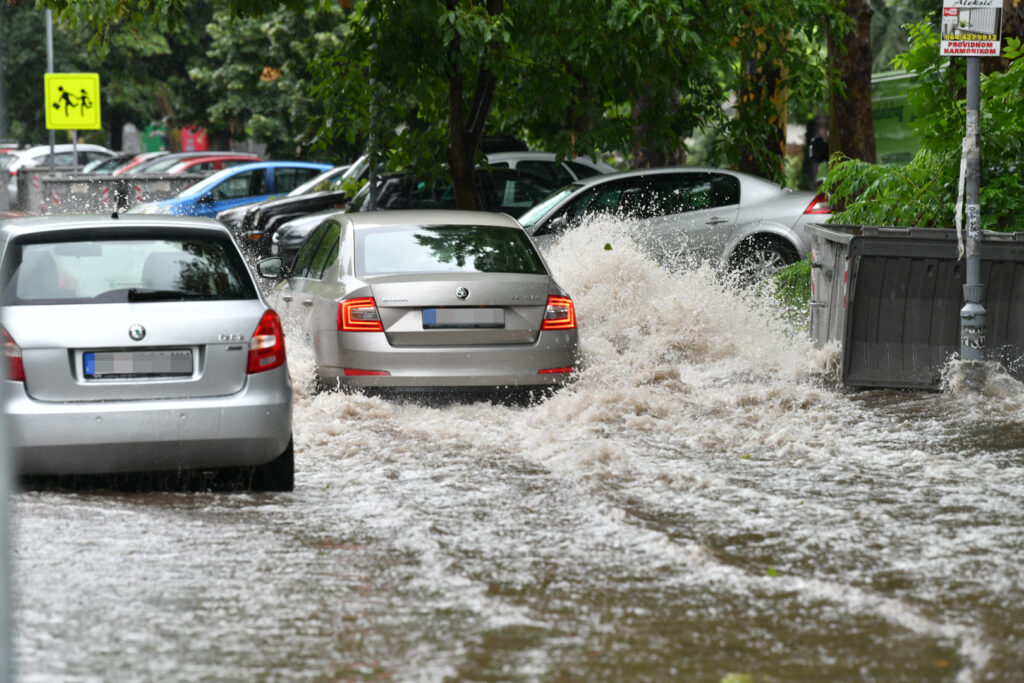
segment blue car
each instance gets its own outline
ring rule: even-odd
[[[244,204],[260,201],[283,195],[310,179],[331,168],[332,164],[296,161],[267,161],[244,164],[224,169],[185,189],[175,197],[146,203],[135,206],[128,212],[137,213],[214,217],[220,211]]]

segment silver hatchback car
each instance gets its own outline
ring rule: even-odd
[[[543,249],[558,241],[561,235],[590,215],[607,214],[630,219],[634,240],[657,259],[668,264],[684,253],[741,274],[744,278],[758,280],[809,254],[811,241],[805,230],[807,223],[826,221],[830,210],[823,195],[787,189],[759,177],[733,171],[693,167],[673,167],[635,170],[594,176],[575,181],[552,194],[523,214],[519,220]]]
[[[20,475],[104,475],[120,473],[167,473],[176,481],[229,481],[229,487],[287,491],[293,487],[292,392],[280,319],[266,304],[228,230],[214,220],[134,215],[115,218],[100,216],[58,216],[12,220],[0,225],[0,318],[5,366],[4,404],[11,443]]]
[[[574,304],[564,289],[555,281],[528,235],[515,219],[503,214],[466,211],[408,210],[334,214],[321,222],[301,247],[289,272],[283,270],[280,258],[266,259],[257,266],[263,276],[282,278],[274,293],[276,308],[306,331],[314,351],[318,382],[327,387],[367,387],[422,390],[551,388],[567,383],[578,366],[578,339]]]

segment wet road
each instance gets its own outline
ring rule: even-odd
[[[58,493],[19,493],[14,501],[18,680],[27,681],[924,681],[1024,681],[1024,388],[994,375],[979,394],[960,389],[954,368],[944,393],[853,392],[836,385],[833,353],[818,350],[773,318],[765,304],[728,291],[704,268],[672,275],[648,262],[609,226],[596,225],[571,235],[550,254],[551,266],[577,302],[586,367],[576,386],[529,408],[484,404],[428,406],[339,394],[310,395],[310,352],[293,342],[288,352],[296,386],[296,491],[278,495]]]

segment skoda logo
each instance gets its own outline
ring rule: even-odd
[[[129,327],[128,333],[131,339],[135,341],[141,341],[146,335],[146,330],[142,325],[138,324],[134,324]]]
[[[468,289],[464,287],[459,287],[456,291],[455,295],[459,299],[467,299],[470,293]]]

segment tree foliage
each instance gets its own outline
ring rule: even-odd
[[[318,62],[324,52],[337,48],[344,19],[336,2],[320,2],[295,10],[279,7],[260,15],[240,15],[225,8],[218,10],[206,28],[210,43],[204,59],[193,64],[187,74],[208,103],[200,112],[193,108],[188,114],[194,121],[230,130],[235,138],[251,137],[267,144],[268,155],[284,158],[305,158],[318,140],[319,129],[326,112],[310,94],[315,85],[309,65]],[[359,154],[350,144],[317,150],[316,157],[338,161],[350,160]]]
[[[832,222],[870,225],[954,227],[959,182],[961,145],[965,133],[964,60],[939,57],[939,36],[927,20],[910,27],[911,43],[909,51],[894,59],[896,67],[915,73],[918,81],[907,96],[915,114],[912,125],[922,140],[921,149],[906,167],[869,163],[835,157],[822,188],[841,211],[832,214]],[[1012,61],[1007,72],[981,76],[980,145],[982,172],[980,195],[982,229],[1001,231],[1024,231],[1024,217],[1019,199],[1024,195],[1024,103],[1024,60],[1021,40],[1009,37],[1003,56]]]

